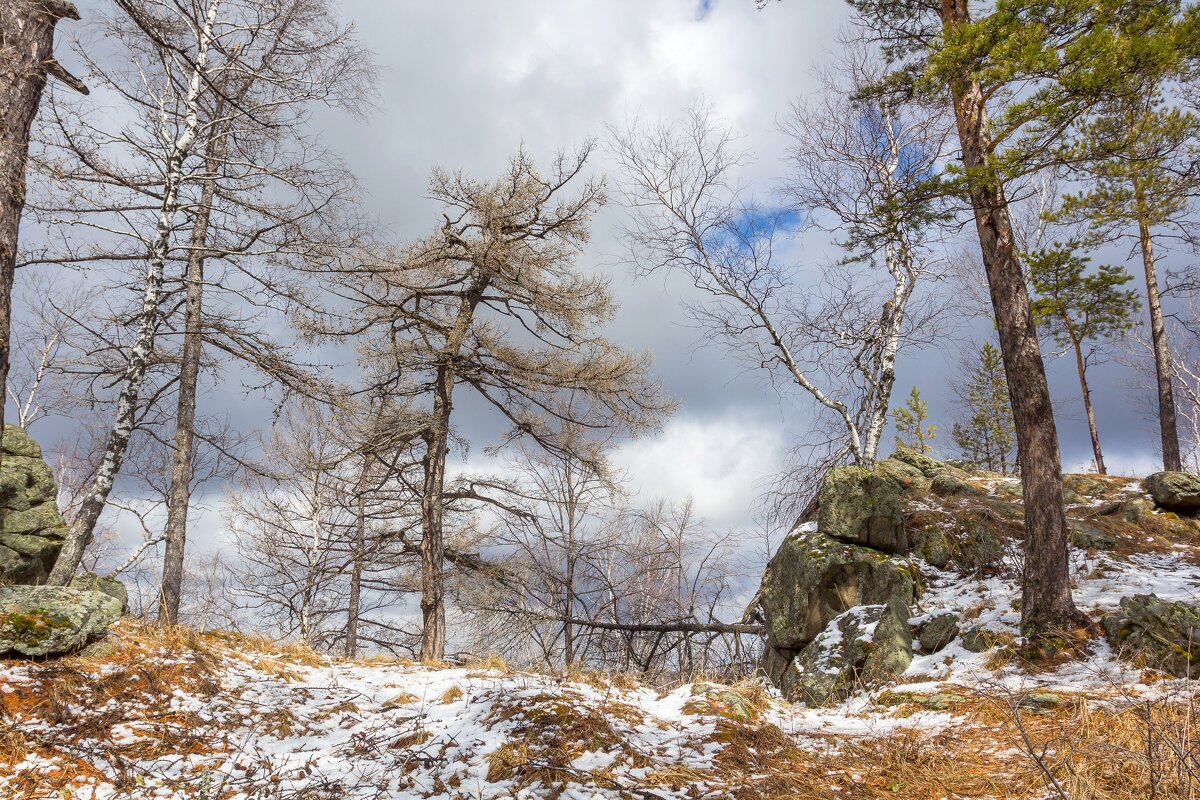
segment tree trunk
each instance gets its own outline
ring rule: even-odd
[[[1158,412],[1164,469],[1170,471],[1182,471],[1182,464],[1177,425],[1170,354],[1160,296],[1153,245],[1149,225],[1144,221],[1139,221],[1139,238],[1144,270],[1156,373]],[[1141,190],[1135,187],[1135,193]]]
[[[185,279],[185,317],[177,405],[177,426],[175,438],[165,531],[165,551],[160,596],[159,622],[167,625],[176,624],[181,595],[194,454],[196,396],[202,349],[202,311],[205,253],[211,208],[215,192],[216,153],[218,138],[210,141],[206,170],[208,177],[201,193],[200,205],[194,223]]]
[[[443,523],[443,498],[449,422],[452,409],[452,394],[454,386],[454,375],[449,366],[443,365],[438,368],[434,389],[434,400],[429,432],[426,436],[423,491],[421,501],[422,527],[422,595],[420,604],[423,620],[420,661],[438,661],[444,658],[446,633],[443,562],[444,558]]]
[[[361,584],[362,568],[365,550],[365,529],[366,525],[365,504],[365,488],[366,458],[364,455],[363,478],[359,483],[356,500],[356,524],[355,541],[349,589],[347,627],[345,649],[345,658],[352,659],[356,657],[357,651],[358,628],[361,604]]]
[[[90,541],[124,459],[133,430],[142,382],[147,372],[160,320],[160,308],[164,270],[168,255],[170,236],[179,207],[178,199],[183,177],[183,165],[195,142],[199,120],[199,99],[219,0],[211,0],[198,43],[197,54],[184,103],[184,124],[168,155],[165,166],[165,182],[155,231],[148,254],[148,265],[137,332],[123,376],[114,422],[95,476],[84,497],[47,582],[51,585],[66,585],[72,578]]]
[[[949,81],[968,187],[997,324],[1017,436],[1019,462],[1023,480],[1025,519],[1025,561],[1022,585],[1022,634],[1034,638],[1077,627],[1084,618],[1074,606],[1069,587],[1068,530],[1063,504],[1061,462],[1051,400],[1023,273],[1016,255],[1011,221],[1003,184],[992,163],[992,143],[984,99],[979,82],[966,71]],[[941,0],[940,12],[944,30],[969,22],[967,0]]]
[[[1097,472],[1102,475],[1107,474],[1104,462],[1089,388],[1086,378],[1086,366],[1082,351],[1081,342],[1072,335],[1073,346],[1076,358],[1076,363],[1091,440]]]
[[[31,127],[40,105],[41,96],[49,74],[54,74],[76,90],[86,94],[86,87],[59,67],[53,56],[54,27],[61,18],[79,20],[78,12],[72,4],[58,0],[5,0],[0,6],[0,110],[0,197],[0,431],[4,423],[4,400],[7,396],[7,378],[10,362],[11,295],[14,283],[20,221],[25,203],[26,188],[25,177]]]

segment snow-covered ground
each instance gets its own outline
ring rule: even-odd
[[[1039,692],[1057,710],[1038,710],[1034,735],[1054,743],[1055,714],[1087,713],[1092,703],[1110,713],[1119,701],[1171,697],[1194,704],[1194,689],[1182,681],[1154,679],[1122,663],[1101,639],[1090,642],[1087,657],[1033,670],[991,652],[969,653],[958,640],[936,654],[917,656],[897,686],[857,694],[837,708],[811,709],[784,703],[775,692],[751,681],[733,688],[700,682],[661,692],[616,675],[567,680],[510,670],[494,662],[471,667],[434,667],[386,660],[341,662],[232,637],[192,635],[171,639],[127,620],[112,634],[113,651],[47,663],[0,662],[0,797],[102,800],[119,797],[222,800],[363,800],[398,798],[662,798],[787,797],[799,785],[813,788],[805,797],[1045,797],[1041,774],[1026,755],[1012,720],[986,711],[1010,707],[993,699]],[[1170,600],[1200,601],[1200,567],[1194,553],[1184,546],[1125,556],[1072,549],[1075,601],[1096,619],[1128,594],[1153,593]],[[1017,634],[1019,590],[1012,579],[967,577],[925,566],[914,625],[949,610],[1001,637]],[[945,791],[916,787],[918,767],[938,781],[960,763],[974,765]]]

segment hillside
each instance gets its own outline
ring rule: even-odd
[[[1016,505],[1011,482],[994,475],[962,476],[970,492],[933,493],[923,484],[909,491],[904,514],[907,531],[948,530],[957,557],[938,566],[914,557],[919,575],[913,630],[947,611],[983,632],[984,647],[971,647],[962,633],[929,652],[918,640],[904,673],[888,684],[857,691],[825,708],[792,705],[758,678],[731,685],[699,680],[660,692],[624,675],[581,674],[563,678],[512,671],[496,659],[466,666],[424,665],[385,659],[339,662],[306,650],[233,635],[145,627],[126,619],[103,640],[74,657],[40,663],[9,661],[0,666],[0,791],[15,798],[464,798],[984,798],[1192,798],[1197,786],[1194,733],[1195,687],[1189,682],[1119,658],[1098,632],[1045,659],[1032,662],[1016,645],[1019,593],[1012,571],[1020,528],[997,510]],[[1165,601],[1195,601],[1200,592],[1200,542],[1193,521],[1152,509],[1139,484],[1128,479],[1070,476],[1072,518],[1091,521],[1071,547],[1076,601],[1096,622],[1119,609],[1121,597],[1150,593]],[[969,570],[953,535],[982,515],[1010,531],[988,565]]]

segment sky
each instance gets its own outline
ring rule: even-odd
[[[373,112],[360,121],[334,112],[316,115],[324,141],[343,155],[362,183],[364,208],[397,240],[421,235],[440,222],[440,208],[425,196],[426,181],[433,166],[459,167],[482,179],[499,173],[521,146],[542,162],[627,120],[671,117],[702,100],[740,136],[739,145],[754,155],[740,175],[762,199],[772,197],[786,142],[776,123],[792,101],[815,91],[814,69],[829,61],[848,11],[840,0],[786,0],[758,11],[753,0],[453,0],[344,0],[339,7],[380,64]],[[622,264],[619,231],[624,211],[615,201],[598,213],[582,268],[609,274],[621,308],[607,333],[630,348],[650,349],[666,391],[679,401],[679,410],[657,435],[622,444],[615,457],[643,498],[694,496],[699,513],[719,528],[752,526],[757,501],[783,467],[787,447],[810,428],[809,410],[790,396],[781,399],[762,375],[736,360],[692,326],[683,306],[690,290],[685,281],[667,278],[636,280]],[[1141,415],[1144,379],[1112,362],[1090,376],[1109,469],[1117,473],[1152,472],[1155,458],[1151,422]],[[952,409],[946,386],[957,348],[989,334],[981,325],[966,325],[933,349],[901,354],[896,398],[918,384],[946,435],[936,442],[947,456]],[[1091,459],[1072,366],[1063,360],[1050,365],[1066,468],[1079,469]],[[457,424],[474,446],[459,458],[483,466],[482,448],[501,431],[498,422],[469,400],[459,404]],[[212,388],[210,398],[240,419],[269,424],[269,404],[247,398],[233,382]],[[809,236],[794,243],[788,255],[819,272],[834,256],[827,238]],[[602,151],[592,165],[597,174],[612,169],[612,160]],[[208,513],[201,524],[219,533],[220,516]]]

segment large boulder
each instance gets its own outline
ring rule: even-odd
[[[102,592],[62,587],[32,586],[0,586],[0,654],[17,654],[35,657],[73,652],[104,633],[108,627],[119,619],[122,611],[121,601]]]
[[[890,681],[905,671],[913,658],[911,635],[908,624],[908,606],[893,602],[888,604],[858,606],[847,611],[837,617],[799,653],[785,673],[780,688],[787,697],[814,706],[823,706],[842,701],[857,689],[869,689]]]
[[[122,611],[128,610],[128,590],[120,580],[112,577],[99,575],[93,572],[89,572],[74,577],[70,582],[69,586],[76,589],[99,592],[114,598],[120,602]]]
[[[874,549],[838,541],[808,524],[797,529],[786,538],[766,568],[756,600],[758,611],[765,623],[767,643],[777,651],[799,651],[825,629],[831,620],[856,606],[894,604],[906,608],[912,607],[915,589],[912,566]]]
[[[833,468],[826,477],[819,494],[818,528],[824,534],[845,542],[869,547],[890,554],[904,554],[909,546],[904,526],[901,490],[895,482],[884,475],[854,466]]]
[[[1193,678],[1200,676],[1200,606],[1163,600],[1153,594],[1128,596],[1121,599],[1119,613],[1104,617],[1103,625],[1107,638],[1120,655],[1140,665],[1165,671],[1179,677]]]
[[[34,584],[44,581],[60,552],[67,530],[56,504],[57,488],[51,468],[42,458],[41,447],[18,426],[5,426],[2,439],[3,457],[0,463],[0,584]]]
[[[1163,509],[1180,513],[1190,514],[1200,511],[1200,477],[1181,472],[1162,471],[1153,474],[1144,479],[1143,486],[1152,497],[1156,505]]]

